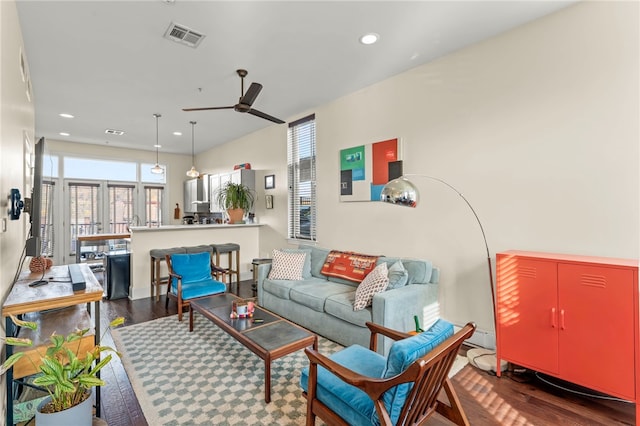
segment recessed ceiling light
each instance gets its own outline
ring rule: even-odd
[[[60,113],[59,116],[65,118],[74,118],[74,115],[66,113]]]
[[[178,136],[182,136],[182,132],[176,131],[172,133],[174,134],[172,135]]]
[[[161,148],[162,146],[158,144],[154,144],[154,148]]]
[[[70,136],[70,133],[64,132],[60,132],[59,135],[64,136]]]
[[[369,33],[360,37],[360,39],[359,39],[362,44],[369,45],[376,43],[379,39],[380,38],[378,34],[374,33]]]

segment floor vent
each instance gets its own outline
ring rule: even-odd
[[[204,35],[185,26],[179,24],[171,23],[164,35],[164,37],[173,41],[185,44],[191,47],[196,48],[200,43],[205,36]]]

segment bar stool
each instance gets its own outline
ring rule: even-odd
[[[236,277],[236,293],[239,294],[240,272],[240,245],[235,243],[226,243],[222,244],[211,244],[211,246],[215,255],[215,264],[219,273],[223,276],[228,275],[229,277],[229,286],[230,292],[234,274]],[[220,260],[222,254],[228,254],[228,259],[226,268],[221,265]],[[235,252],[235,265],[234,267],[233,255]],[[217,278],[221,281],[224,281]]]
[[[150,250],[150,272],[151,292],[151,296],[153,299],[155,293],[156,302],[158,301],[160,296],[160,287],[165,284],[168,285],[168,276],[160,276],[161,264],[166,261],[166,254],[183,253],[187,252],[181,247],[174,247],[176,248],[160,249],[154,249]]]

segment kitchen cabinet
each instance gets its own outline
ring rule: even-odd
[[[209,207],[211,213],[224,213],[225,211],[215,201],[217,191],[224,186],[227,182],[242,183],[253,191],[255,196],[256,186],[255,171],[250,169],[238,169],[231,172],[212,175],[209,175],[209,200],[211,201]],[[254,207],[250,212],[253,213],[255,210],[255,202]]]
[[[497,253],[497,353],[498,363],[503,360],[626,400],[636,401],[640,392],[638,337],[638,260],[620,259],[519,251]]]

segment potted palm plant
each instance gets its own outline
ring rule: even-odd
[[[0,373],[4,373],[21,359],[26,356],[33,365],[40,373],[33,381],[34,385],[42,387],[49,393],[49,397],[43,400],[38,407],[36,413],[36,424],[39,426],[67,424],[82,425],[91,425],[93,416],[91,390],[94,386],[102,386],[106,383],[98,377],[98,372],[111,361],[113,355],[110,353],[106,356],[101,358],[101,352],[111,352],[121,356],[115,349],[98,344],[84,354],[80,353],[80,342],[90,329],[75,330],[67,336],[53,334],[50,338],[50,343],[44,350],[36,349],[40,359],[34,359],[25,352],[17,352],[10,356],[3,364]],[[5,337],[6,344],[14,346],[32,346],[32,341],[28,339]],[[38,325],[33,322],[23,321],[11,315],[12,321],[18,326],[36,330]],[[120,317],[111,322],[106,332],[111,328],[124,323],[124,318]]]
[[[255,197],[253,191],[247,186],[241,183],[227,182],[215,192],[215,200],[220,207],[226,210],[229,217],[230,223],[242,223],[243,218],[245,213],[253,207]]]

